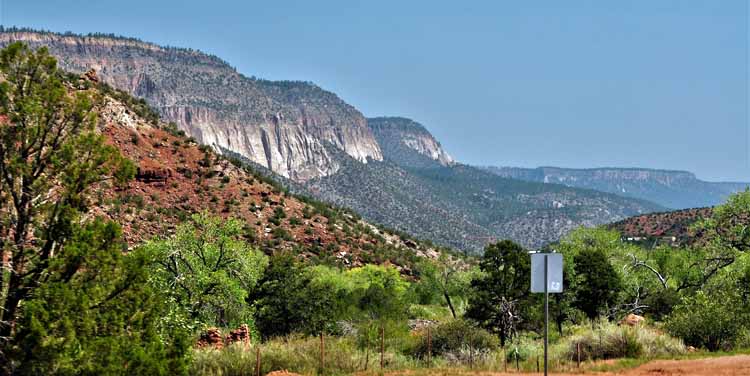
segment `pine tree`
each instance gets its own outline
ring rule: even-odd
[[[480,263],[480,269],[484,274],[471,281],[472,296],[465,316],[476,321],[487,330],[499,336],[502,346],[515,335],[517,328],[523,317],[523,311],[530,305],[530,256],[521,246],[508,240],[504,240],[487,247]]]
[[[106,144],[102,135],[96,132],[96,96],[88,90],[73,90],[45,47],[34,51],[20,43],[13,43],[0,52],[0,174],[0,250],[3,260],[0,288],[0,372],[18,374],[83,373],[98,374],[128,371],[137,374],[166,374],[184,369],[185,340],[159,325],[162,306],[148,286],[145,265],[150,261],[137,252],[124,256],[119,226],[96,218],[88,212],[91,193],[113,184],[123,184],[134,175],[135,166],[113,147]]]
[[[575,272],[578,279],[577,281],[576,300],[574,304],[577,308],[584,312],[588,318],[592,320],[598,317],[604,309],[613,307],[616,303],[618,298],[618,293],[622,288],[622,282],[620,276],[609,261],[606,255],[602,250],[593,248],[582,249],[574,258]]]

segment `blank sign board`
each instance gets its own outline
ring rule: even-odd
[[[561,253],[536,253],[531,255],[531,292],[536,293],[545,293],[544,284],[545,258],[547,258],[548,282],[548,293],[561,293],[563,290],[563,258]]]

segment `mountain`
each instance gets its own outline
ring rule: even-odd
[[[709,182],[698,179],[694,174],[684,171],[661,170],[637,168],[608,168],[574,169],[551,167],[541,167],[533,169],[512,167],[485,167],[485,169],[500,176],[536,182],[561,184],[573,187],[592,189],[617,194],[622,196],[642,199],[654,202],[668,208],[679,209],[712,206],[722,203],[729,194],[746,189],[750,183],[728,182]]]
[[[451,159],[423,126],[411,120],[403,118],[368,118],[368,124],[383,150],[384,160],[363,166],[350,159],[337,173],[305,182],[305,188],[315,196],[334,203],[352,208],[371,220],[450,246],[465,250],[479,250],[491,240],[510,238],[528,247],[536,248],[558,239],[569,231],[579,226],[593,226],[648,212],[663,210],[661,206],[648,202],[595,191],[572,188],[561,185],[537,183],[499,177],[481,169],[457,163]]]
[[[212,148],[201,145],[171,125],[158,120],[158,115],[141,101],[99,82],[96,76],[89,73],[71,81],[69,90],[86,91],[100,98],[96,107],[99,123],[98,128],[105,137],[106,142],[114,146],[137,166],[137,176],[124,189],[105,186],[98,190],[92,213],[118,222],[122,227],[125,240],[131,247],[158,236],[172,234],[177,226],[192,214],[205,211],[224,217],[233,217],[245,221],[244,233],[245,239],[267,253],[289,250],[308,260],[347,267],[373,263],[394,264],[402,273],[409,274],[420,257],[437,257],[441,250],[403,235],[388,231],[363,220],[349,210],[334,207],[305,197],[289,194],[277,183],[258,174],[239,161],[217,154]]]
[[[377,117],[367,119],[368,126],[372,131],[385,156],[396,161],[402,166],[415,167],[429,167],[437,164],[447,166],[455,163],[452,157],[443,149],[441,145],[423,125],[409,119],[401,117]]]
[[[0,33],[0,46],[19,39],[33,47],[46,46],[59,60],[59,65],[67,71],[81,73],[94,68],[104,82],[146,100],[168,121],[172,121],[201,143],[233,150],[282,176],[301,181],[335,172],[339,167],[323,145],[329,143],[362,163],[372,160],[382,160],[382,154],[361,113],[335,95],[309,82],[263,80],[244,76],[219,58],[193,50],[159,46],[134,39],[97,34],[85,36],[10,29]]]
[[[129,38],[100,35],[84,36],[12,29],[0,33],[0,46],[19,39],[35,47],[47,46],[63,68],[79,74],[93,69],[104,82],[142,99],[189,136],[221,153],[236,155],[246,164],[265,172],[297,192],[353,209],[369,221],[382,224],[440,244],[476,252],[492,239],[511,238],[531,248],[555,240],[577,226],[593,226],[664,208],[649,202],[589,190],[503,178],[482,170],[455,162],[424,127],[411,120],[397,117],[365,119],[361,113],[331,93],[307,82],[271,81],[245,77],[219,58],[193,50],[159,46]],[[222,198],[208,200],[216,207]],[[245,204],[243,198],[230,198],[239,202]]]

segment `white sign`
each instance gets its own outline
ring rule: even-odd
[[[563,258],[561,253],[535,253],[531,255],[531,292],[536,293],[545,293],[545,258],[547,263],[547,283],[548,287],[546,292],[551,293],[561,293],[563,290]]]

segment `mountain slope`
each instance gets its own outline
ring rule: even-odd
[[[239,162],[227,159],[217,154],[209,147],[201,146],[182,132],[157,120],[158,116],[136,99],[96,81],[96,77],[89,75],[73,82],[70,90],[85,90],[102,98],[97,106],[99,128],[108,143],[118,148],[125,157],[134,161],[139,169],[136,178],[124,189],[102,188],[91,213],[111,218],[121,224],[127,245],[134,246],[154,237],[171,234],[177,225],[194,213],[205,211],[224,217],[234,217],[245,221],[244,237],[267,253],[289,250],[315,262],[354,266],[370,263],[391,263],[408,275],[418,257],[437,257],[439,250],[409,238],[386,231],[360,219],[352,212],[286,193],[278,184],[254,173]]]
[[[77,35],[11,30],[0,33],[0,46],[16,40],[25,42],[34,47],[47,46],[63,69],[77,73],[95,69],[102,80],[133,95],[146,99],[166,120],[176,122],[180,128],[204,144],[230,149],[279,174],[299,181],[336,172],[338,166],[323,146],[324,142],[332,144],[360,162],[382,159],[382,154],[361,113],[335,95],[307,82],[271,81],[245,77],[219,58],[193,50],[163,47],[133,39],[102,35],[81,36]]]
[[[305,183],[305,188],[318,197],[353,208],[367,218],[407,232],[464,250],[477,250],[493,239],[509,238],[529,247],[537,247],[556,240],[575,227],[597,225],[664,208],[652,203],[589,190],[503,178],[477,168],[443,160],[439,156],[446,155],[436,142],[414,143],[415,139],[434,140],[424,127],[408,119],[400,118],[375,118],[368,122],[384,153],[385,161],[362,166],[351,161],[342,165],[338,172],[329,176],[313,179]],[[433,145],[429,149],[422,145]]]
[[[592,189],[651,201],[669,208],[677,209],[713,206],[723,202],[729,194],[746,189],[750,183],[718,182],[708,182],[697,179],[694,174],[684,171],[678,171],[628,168],[611,168],[571,169],[552,167],[541,167],[533,169],[509,167],[486,167],[487,170],[500,176],[536,182],[563,184],[572,187]]]
[[[670,243],[675,244],[690,244],[700,239],[700,233],[691,232],[691,226],[700,220],[710,218],[713,212],[713,208],[693,208],[666,212],[653,213],[631,217],[611,224],[610,223],[609,227],[616,230],[621,233],[624,238],[630,241],[642,242],[647,245],[651,245],[658,244],[660,240],[668,238]]]

